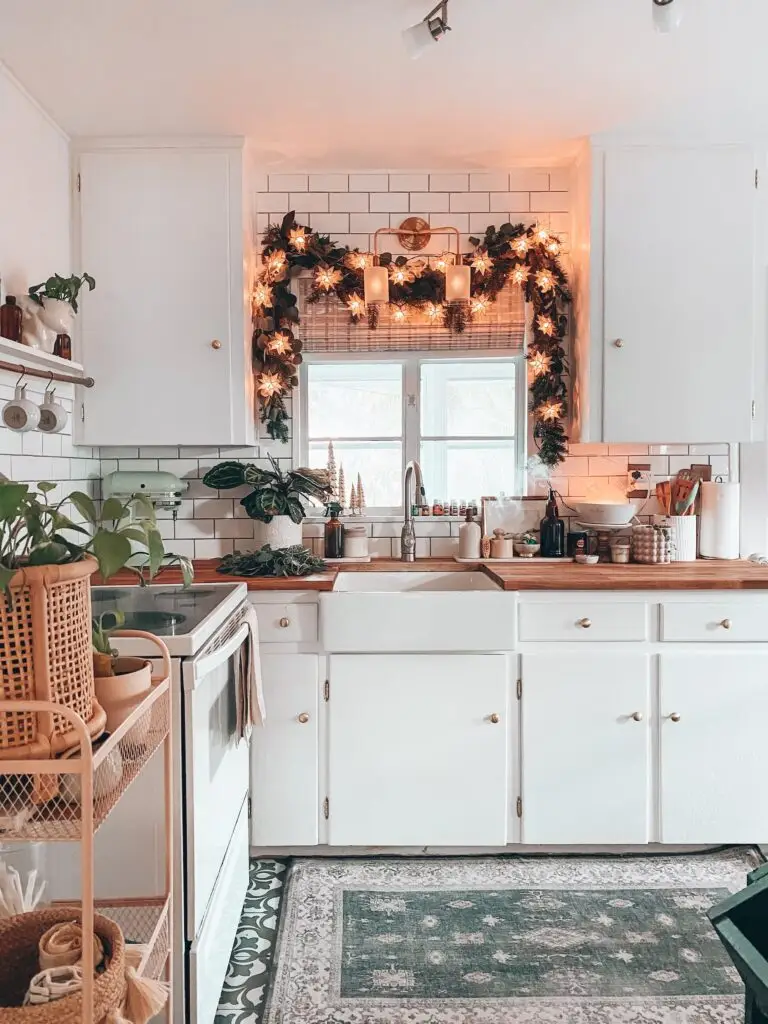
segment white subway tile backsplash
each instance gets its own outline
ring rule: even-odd
[[[173,474],[181,479],[190,478],[197,478],[199,474],[199,465],[197,459],[158,459],[158,466],[159,471]]]
[[[144,447],[139,449],[139,457],[144,458],[171,459],[175,459],[179,458],[179,448],[168,446],[155,446],[151,447]],[[218,451],[218,449],[213,450]]]
[[[649,445],[649,455],[679,455],[688,454],[688,445],[682,444],[657,444],[653,445]]]
[[[120,458],[118,461],[118,467],[120,472],[154,472],[158,470],[158,460],[149,458],[141,459],[126,459]]]
[[[370,194],[370,210],[372,213],[377,212],[409,212],[409,194],[405,192],[374,192]]]
[[[335,239],[337,233],[345,233],[349,232],[349,214],[343,213],[314,213],[310,215],[309,222],[311,229],[323,233],[331,233]]]
[[[570,208],[570,194],[567,192],[532,192],[530,197],[531,207],[541,211],[567,212]]]
[[[215,520],[215,534],[217,538],[241,539],[253,539],[254,535],[254,521],[249,519],[233,518],[233,519]]]
[[[291,193],[290,198],[290,209],[300,209],[307,213],[327,213],[329,208],[329,198],[327,192],[320,192],[316,193]],[[285,204],[283,206],[276,209],[285,209]]]
[[[437,537],[430,540],[430,554],[434,557],[452,557],[458,554],[459,541],[457,537],[449,537],[443,538]]]
[[[136,447],[114,447],[106,446],[99,450],[102,458],[113,459],[135,459],[139,457],[139,449]]]
[[[308,174],[284,173],[269,174],[269,192],[292,192],[306,192],[308,189]]]
[[[549,171],[549,191],[569,191],[572,181],[572,175],[569,168],[565,167],[561,168],[554,168]]]
[[[369,541],[369,552],[373,558],[387,558],[392,557],[392,542],[390,538],[371,538]]]
[[[177,555],[191,558],[195,558],[195,542],[191,540],[174,539],[173,541],[166,545],[166,550]]]
[[[599,443],[578,443],[569,445],[569,454],[572,456],[596,456],[609,454],[609,448],[607,444]]]
[[[341,192],[348,191],[349,185],[349,178],[348,174],[329,173],[324,174],[309,174],[309,190],[312,192]]]
[[[448,212],[450,207],[449,197],[449,193],[410,192],[410,210],[419,210],[431,213]]]
[[[495,191],[499,192],[508,190],[509,186],[509,174],[506,172],[494,172],[490,173],[471,173],[469,187],[471,191],[486,191],[491,192]]]
[[[726,480],[730,477],[730,461],[728,455],[714,455],[709,457],[709,461],[712,471],[712,479],[721,476]]]
[[[626,477],[628,462],[628,457],[617,456],[613,457],[591,457],[589,460],[589,475],[596,477],[613,476],[624,475],[624,482],[626,482]]]
[[[699,443],[689,445],[689,453],[691,456],[708,455],[728,455],[729,451],[729,444],[709,443]]]
[[[372,233],[380,228],[389,226],[389,219],[387,213],[370,213],[360,214],[352,213],[350,216],[349,230],[354,233]]]
[[[353,173],[349,175],[349,190],[354,191],[371,192],[388,191],[389,187],[389,179],[387,173]]]
[[[268,213],[284,208],[287,210],[289,202],[289,193],[285,192],[263,192],[258,195],[257,200],[257,209],[259,213]]]
[[[36,430],[21,434],[22,444],[22,453],[26,455],[43,455],[43,434]]]
[[[330,193],[329,200],[330,212],[346,212],[351,213],[368,212],[368,193],[359,193],[339,192],[337,193]]]
[[[233,516],[233,501],[230,499],[218,498],[209,498],[194,501],[194,514],[195,518],[211,519],[217,519],[229,517]]]
[[[450,194],[450,208],[451,212],[489,212],[489,194],[484,192],[473,193],[467,192],[455,192]]]
[[[469,186],[469,175],[466,173],[433,173],[429,175],[429,190],[437,192],[464,192],[468,190]]]
[[[207,519],[191,518],[189,519],[178,519],[175,525],[175,536],[182,539],[190,539],[194,540],[214,537],[214,533],[215,519]]]
[[[234,541],[230,539],[204,539],[194,541],[195,551],[195,558],[202,559],[214,559],[233,552],[234,548]]]
[[[533,169],[521,168],[512,170],[509,172],[509,183],[508,188],[512,191],[548,191],[550,176],[548,171]]]
[[[429,187],[429,175],[425,173],[417,173],[401,174],[389,174],[389,190],[394,192],[398,191],[417,192],[428,191]]]
[[[519,213],[529,212],[530,208],[530,194],[527,192],[490,192],[490,212]]]

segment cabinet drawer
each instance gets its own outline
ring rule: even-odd
[[[661,614],[661,637],[662,641],[717,642],[757,642],[768,641],[768,601],[758,598],[745,602],[699,603],[680,603],[674,602],[662,603]]]
[[[520,603],[520,640],[524,642],[553,641],[642,641],[648,639],[648,610],[644,602],[609,604],[586,600],[555,601],[544,603],[528,604]]]
[[[260,643],[266,643],[311,643],[316,642],[318,632],[316,604],[269,603],[255,605],[259,624]]]

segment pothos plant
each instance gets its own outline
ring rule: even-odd
[[[204,475],[203,484],[214,489],[224,490],[246,485],[254,488],[239,501],[250,518],[268,523],[276,516],[287,515],[298,525],[306,516],[304,499],[324,505],[332,493],[328,470],[303,468],[282,472],[277,461],[269,454],[271,470],[263,469],[253,464],[236,461],[225,461],[215,466]]]
[[[57,501],[51,501],[50,497],[57,487],[56,483],[41,481],[35,487],[1,478],[0,483],[0,592],[6,592],[13,574],[24,567],[74,563],[92,555],[104,581],[124,567],[136,574],[143,585],[149,582],[163,565],[174,564],[180,566],[185,586],[193,579],[192,563],[187,558],[166,552],[156,521],[154,507],[145,497],[137,495],[123,502],[113,496],[98,506],[90,496],[81,491],[74,491]],[[64,510],[69,502],[77,511],[84,523],[76,523]]]
[[[78,310],[77,298],[83,285],[87,284],[91,292],[95,287],[95,278],[84,272],[81,276],[72,275],[66,279],[57,273],[50,277],[46,281],[30,287],[28,295],[38,304],[42,307],[44,298],[63,301],[69,304],[76,314]]]

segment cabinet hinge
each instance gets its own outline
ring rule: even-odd
[[[81,402],[80,412],[80,416],[81,422],[85,422],[85,407],[83,402]]]
[[[518,796],[516,803],[516,813],[518,818],[522,818],[522,798]]]
[[[522,696],[522,688],[523,686],[521,678],[518,678],[516,684],[516,695],[518,700],[520,700]]]
[[[81,174],[79,173],[78,172],[76,180],[76,184],[77,192],[81,194]]]
[[[329,819],[329,797],[325,797],[323,804],[323,813],[325,820]]]
[[[323,688],[324,701],[327,702],[329,701],[330,693],[330,683],[328,679],[324,680],[324,690]]]
[[[756,190],[758,187],[759,189],[759,169],[755,169],[755,177],[754,181]]]
[[[756,412],[756,402],[754,399],[751,404],[751,418],[755,420]]]
[[[252,798],[249,796],[247,799],[247,814],[249,821],[252,816]]]

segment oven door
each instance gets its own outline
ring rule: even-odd
[[[225,858],[249,785],[249,743],[238,739],[236,725],[236,687],[240,648],[247,638],[248,628],[235,613],[196,658],[185,660],[183,667],[184,711],[184,795],[187,939],[192,942],[198,934]]]

